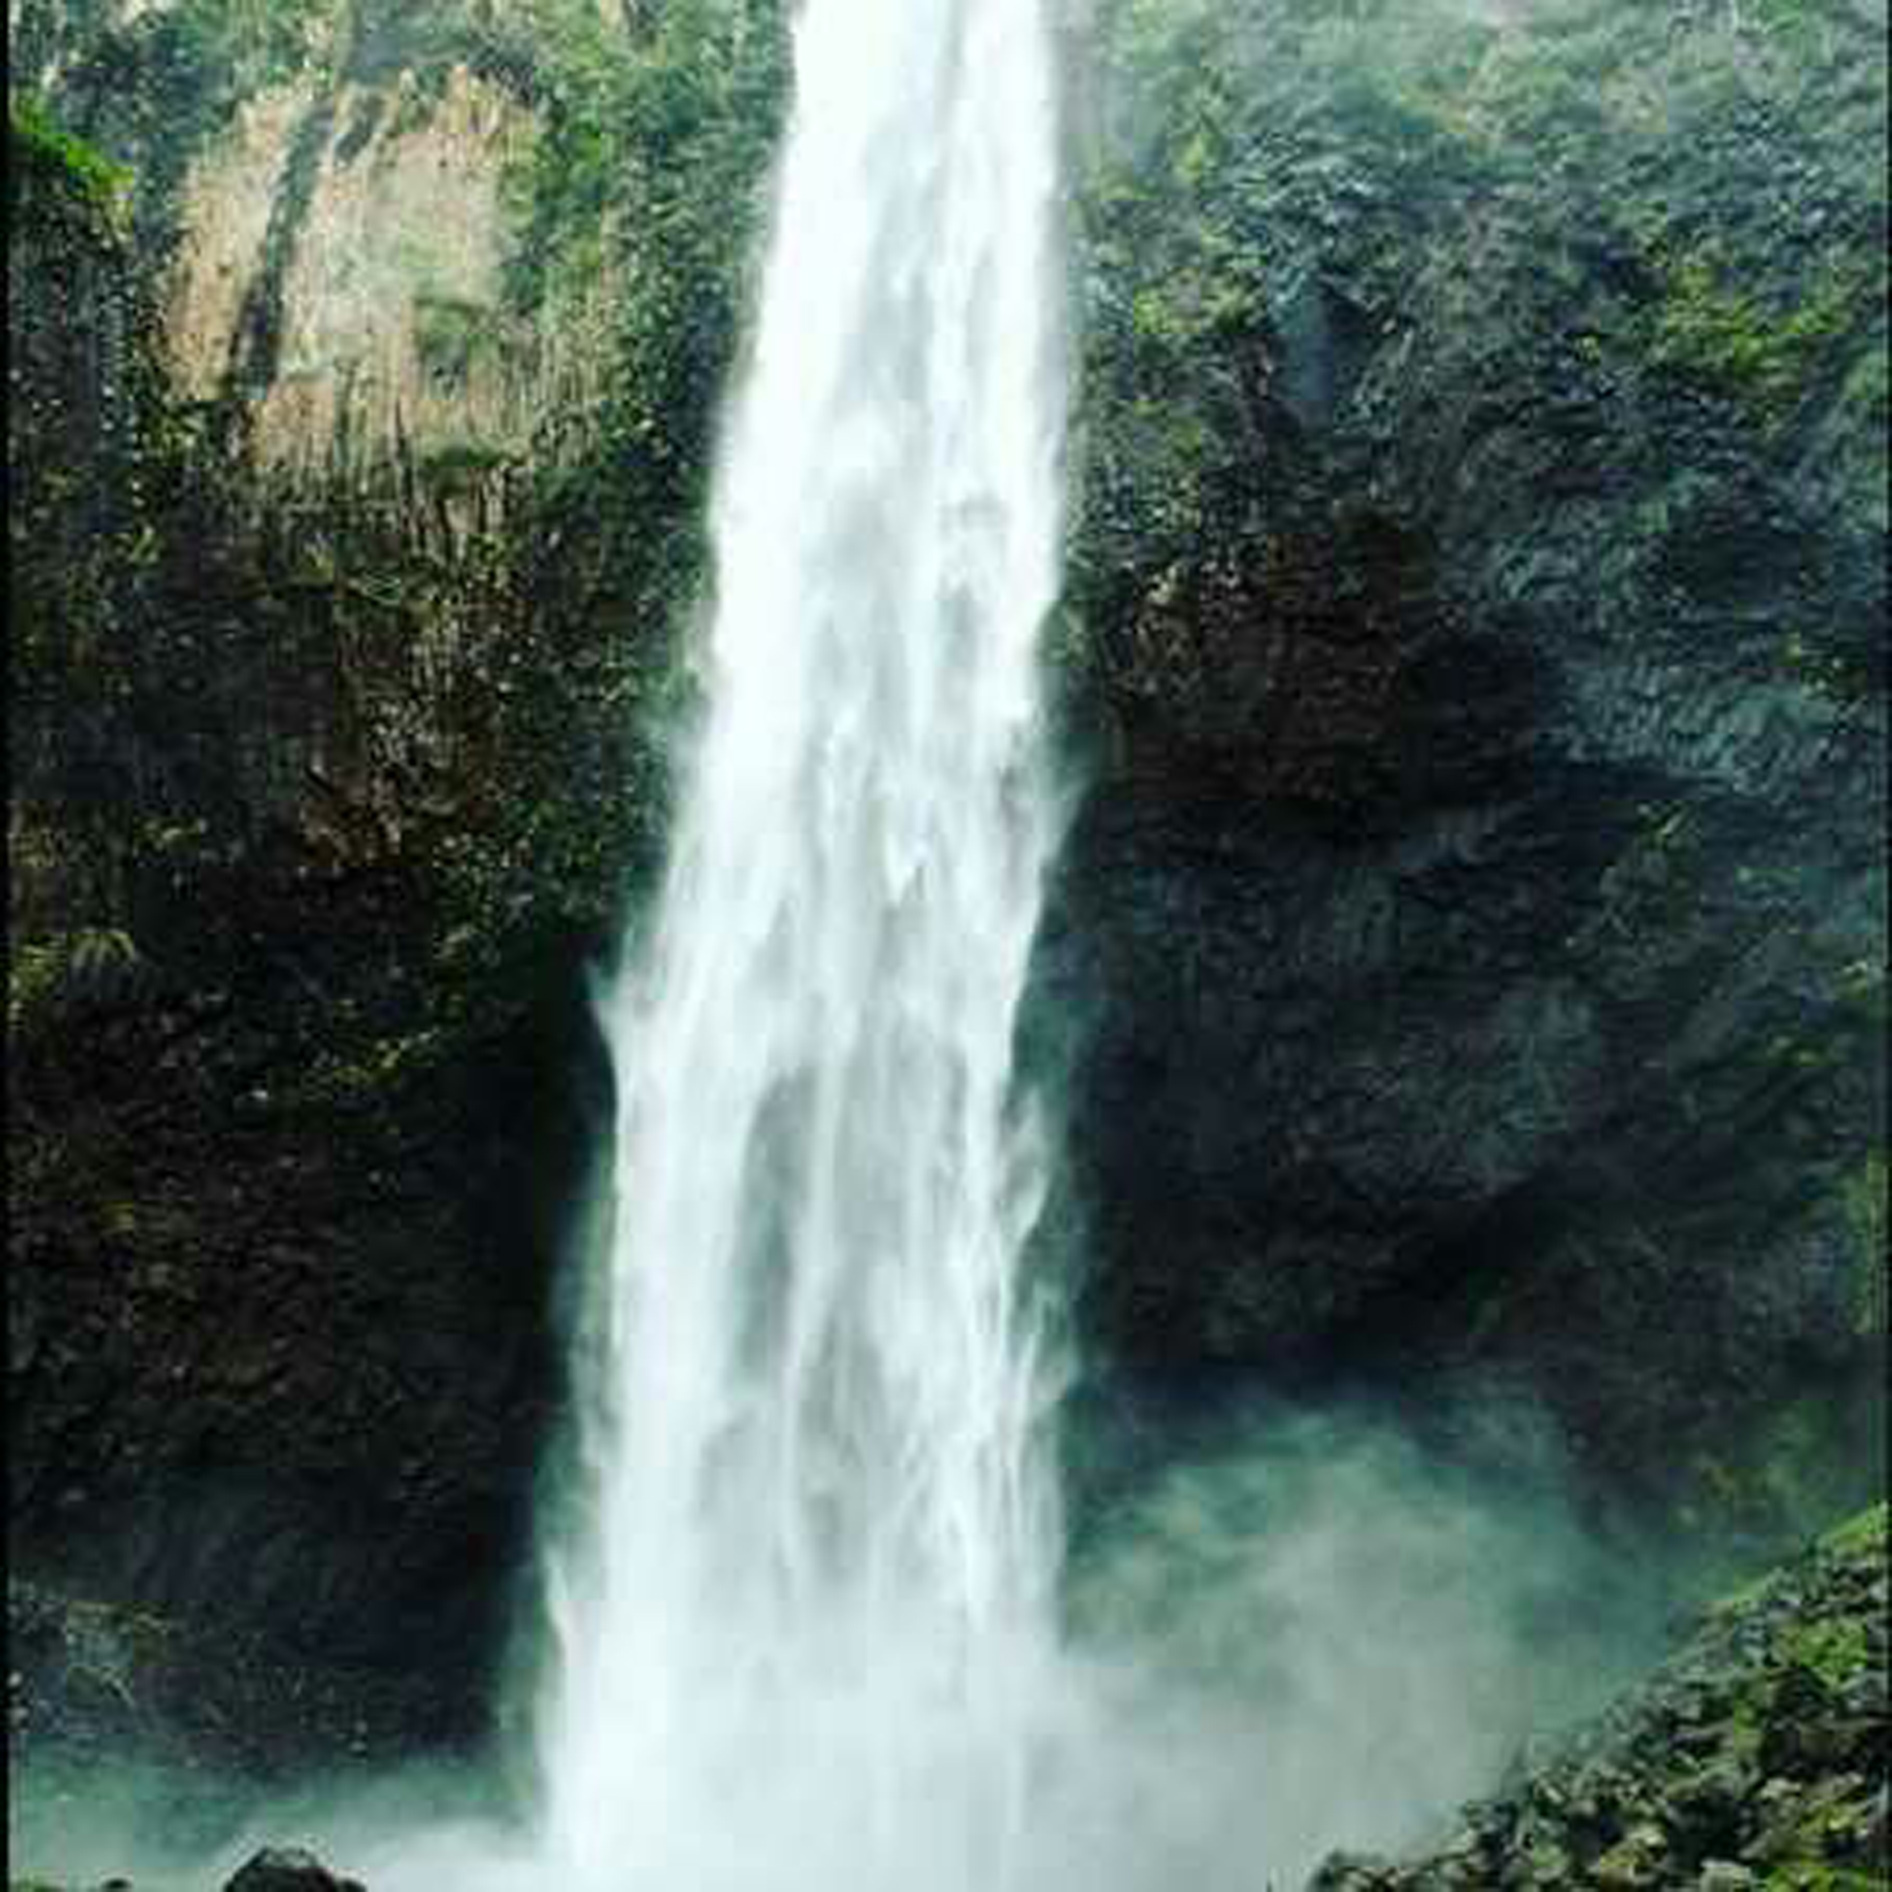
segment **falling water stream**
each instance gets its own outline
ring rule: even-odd
[[[587,1522],[554,1550],[549,1576],[560,1658],[539,1717],[548,1865],[558,1883],[693,1892],[997,1892],[1019,1882],[1055,1647],[1051,1613],[1061,1542],[1045,1424],[1057,1386],[1044,1318],[1020,1262],[1044,1190],[1044,1135],[1011,1079],[1014,1026],[1055,830],[1035,644],[1058,583],[1063,386],[1056,240],[1055,96],[1047,25],[1035,0],[809,0],[796,28],[796,90],[754,340],[715,473],[707,722],[691,764],[655,931],[615,977],[604,1010],[619,1092],[609,1231],[580,1359]]]

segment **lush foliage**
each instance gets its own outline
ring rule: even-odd
[[[1786,313],[1775,315],[1725,280],[1728,272],[1713,256],[1697,255],[1665,268],[1663,299],[1656,312],[1652,353],[1660,364],[1710,390],[1749,402],[1762,420],[1783,416],[1808,392],[1822,363],[1831,358],[1831,343],[1859,325],[1874,305],[1871,274],[1863,269],[1831,269],[1812,284],[1803,301]]]
[[[638,540],[622,548],[639,563],[638,587],[646,602],[674,608],[686,602],[699,574],[701,547],[693,538],[718,393],[736,349],[744,275],[787,88],[785,27],[773,0],[685,0],[664,8],[628,42],[581,0],[539,0],[530,22],[543,130],[513,183],[522,234],[514,265],[513,296],[522,307],[553,313],[602,292],[613,309],[609,395],[599,425],[601,460],[586,476],[598,482],[575,503],[620,508],[639,523]]]
[[[1883,402],[1883,262],[1875,260],[1881,191],[1861,156],[1883,71],[1845,10],[1792,3],[1631,14],[1605,0],[1571,0],[1522,25],[1461,7],[1344,0],[1288,7],[1273,0],[1119,0],[1101,11],[1096,62],[1081,113],[1085,460],[1071,575],[1076,669],[1131,722],[1230,723],[1231,741],[1254,746],[1240,673],[1269,671],[1270,603],[1294,592],[1299,527],[1282,495],[1308,488],[1296,441],[1312,423],[1366,440],[1389,425],[1405,391],[1357,372],[1370,357],[1391,358],[1436,300],[1469,333],[1493,293],[1513,300],[1517,332],[1568,361],[1571,405],[1652,409],[1703,400],[1724,411],[1730,433],[1769,429],[1788,445],[1793,424],[1843,384],[1864,407]],[[1436,492],[1376,513],[1364,495],[1380,481],[1369,456],[1342,476],[1324,531],[1342,568],[1360,569],[1349,536],[1408,548]],[[1499,287],[1493,272],[1524,230],[1536,230],[1530,277]],[[1714,200],[1702,198],[1689,167],[1706,147],[1727,176]],[[1754,101],[1799,101],[1791,131]],[[1410,267],[1428,249],[1452,258],[1450,276]],[[1414,575],[1403,553],[1385,583],[1409,597]],[[1433,381],[1473,365],[1432,362]]]
[[[596,938],[616,920],[624,876],[652,864],[666,801],[667,753],[686,685],[677,642],[708,582],[704,503],[718,400],[739,343],[749,254],[786,92],[785,25],[772,0],[685,0],[625,33],[582,0],[541,0],[522,19],[486,35],[484,56],[533,102],[540,130],[507,183],[517,236],[507,289],[512,317],[592,334],[605,371],[592,409],[551,419],[575,450],[546,454],[526,504],[530,522],[513,541],[512,581],[536,634],[509,647],[501,712],[516,765],[510,793],[454,847],[449,876],[455,953],[481,958],[532,950],[531,939],[575,928]],[[435,320],[439,355],[479,343],[447,320]]]
[[[15,214],[20,214],[20,194],[25,191],[39,191],[57,203],[75,206],[108,224],[116,219],[131,175],[127,167],[115,163],[90,144],[62,127],[39,99],[28,97],[9,99],[9,183]]]

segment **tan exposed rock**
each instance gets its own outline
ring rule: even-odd
[[[537,119],[517,97],[464,65],[398,70],[348,80],[355,9],[331,3],[299,15],[300,56],[293,73],[249,60],[263,42],[246,28],[236,33],[238,105],[227,122],[193,150],[174,203],[180,236],[163,263],[164,343],[179,391],[200,402],[235,397],[247,408],[249,440],[260,471],[295,478],[339,464],[356,470],[384,459],[397,442],[450,511],[487,469],[518,453],[547,414],[580,410],[596,392],[611,312],[623,288],[607,265],[559,288],[531,320],[505,308],[503,274],[516,220],[507,213],[508,178],[529,155]],[[78,48],[174,8],[178,0],[103,0],[83,15],[67,0],[52,0],[40,17],[39,83],[53,85]],[[601,21],[621,32],[629,15],[618,0],[598,0]],[[20,0],[9,0],[8,21],[18,29]]]
[[[231,127],[191,169],[182,194],[183,236],[168,291],[165,331],[179,388],[192,398],[207,399],[215,395],[225,375],[243,296],[260,270],[269,223],[296,126],[314,104],[314,85],[306,81],[272,90],[245,103]]]
[[[417,446],[499,447],[516,438],[531,402],[527,339],[513,332],[498,310],[505,236],[500,197],[503,169],[529,131],[520,109],[493,88],[456,68],[437,106],[423,99],[407,76],[381,98],[382,119],[359,149],[349,152],[351,124],[373,105],[356,87],[343,90],[314,192],[284,283],[284,333],[277,378],[262,399],[255,439],[266,465],[322,455],[346,423],[370,452],[401,428]]]
[[[326,100],[307,82],[258,95],[192,169],[184,191],[185,238],[172,275],[168,341],[181,382],[197,398],[210,398],[225,386],[244,306],[268,266],[272,219],[284,219],[292,151],[316,110],[329,114],[307,205],[280,240],[282,329],[273,374],[252,391],[255,452],[264,469],[296,473],[331,461],[381,458],[401,436],[421,465],[435,465],[447,487],[520,447],[548,407],[583,398],[597,355],[583,311],[568,309],[530,326],[503,308],[502,279],[510,234],[503,196],[508,169],[525,155],[535,129],[530,113],[499,88],[456,66],[435,97],[410,73],[377,87],[347,84]]]

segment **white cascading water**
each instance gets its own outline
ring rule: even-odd
[[[808,0],[796,29],[796,87],[753,353],[721,453],[713,504],[715,595],[706,727],[687,785],[655,934],[604,1007],[619,1089],[610,1232],[583,1376],[592,1516],[549,1569],[562,1662],[540,1718],[548,1864],[554,1883],[671,1892],[998,1892],[1019,1875],[1039,1702],[1048,1699],[1060,1534],[1045,1424],[1056,1387],[1039,1306],[1021,1279],[1021,1252],[1043,1196],[1044,1151],[1010,1081],[1014,1023],[1055,831],[1035,642],[1058,585],[1064,392],[1055,232],[1055,86],[1040,0]]]

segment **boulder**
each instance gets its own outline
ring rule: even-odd
[[[333,1874],[311,1851],[297,1847],[261,1849],[227,1883],[223,1892],[367,1892],[360,1882]]]

